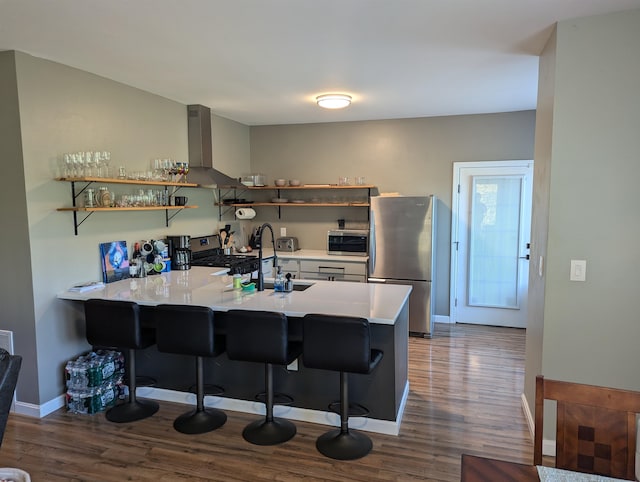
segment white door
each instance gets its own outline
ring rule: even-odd
[[[531,197],[533,170],[533,161],[454,162],[454,179],[452,209],[452,224],[451,321],[456,322],[526,328],[527,308],[530,228],[531,224]]]

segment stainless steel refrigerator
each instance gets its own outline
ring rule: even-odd
[[[434,285],[436,207],[437,199],[433,196],[377,196],[371,198],[370,209],[369,280],[372,283],[404,284],[413,286],[409,301],[409,332],[413,335],[431,337],[433,333],[433,307],[431,297]]]

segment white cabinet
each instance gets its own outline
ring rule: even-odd
[[[269,256],[269,257],[263,259],[262,262],[262,268],[263,276],[266,278],[271,278],[275,277],[276,272],[273,265],[273,256]]]
[[[318,260],[300,260],[300,279],[312,279],[336,281],[366,282],[367,276],[367,267],[365,262],[351,262]]]
[[[295,259],[291,259],[283,258],[280,255],[278,258],[278,264],[281,268],[282,273],[286,275],[288,273],[292,274],[292,278],[300,279],[300,264],[299,260]]]

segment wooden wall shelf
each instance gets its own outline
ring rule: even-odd
[[[163,186],[166,193],[166,198],[169,199],[169,188],[173,188],[171,192],[172,195],[180,189],[184,187],[196,188],[201,187],[196,183],[180,182],[153,180],[142,180],[111,178],[93,177],[58,177],[56,181],[68,182],[71,184],[72,206],[59,208],[58,211],[73,211],[74,234],[78,235],[78,227],[95,212],[144,211],[156,211],[161,210],[165,211],[165,225],[169,227],[169,221],[179,213],[185,209],[193,209],[199,207],[195,205],[177,206],[168,205],[148,206],[116,207],[86,207],[77,205],[77,199],[92,183],[115,184],[138,186]],[[82,187],[76,191],[76,183],[81,183]],[[77,213],[86,213],[80,220]]]
[[[219,219],[222,220],[224,213],[231,209],[259,207],[269,206],[278,208],[278,219],[281,215],[281,208],[296,207],[364,207],[366,208],[370,206],[369,200],[371,196],[371,190],[377,187],[373,185],[345,185],[323,184],[308,184],[297,186],[234,186],[218,187],[218,196],[219,202],[215,203],[219,208]],[[277,193],[276,197],[281,198],[281,191],[324,191],[327,190],[367,190],[367,201],[348,201],[332,202],[328,201],[320,202],[316,202],[305,200],[301,202],[290,201],[286,202],[268,202],[264,201],[250,202],[224,202],[224,197],[239,200],[238,195],[250,191],[273,191]],[[227,211],[222,209],[227,207]]]

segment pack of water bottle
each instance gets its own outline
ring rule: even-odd
[[[68,411],[75,413],[93,414],[107,409],[115,404],[118,398],[123,395],[124,356],[121,352],[108,350],[98,350],[81,356],[68,362],[65,367],[65,373],[67,389],[66,399]]]

